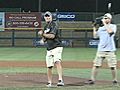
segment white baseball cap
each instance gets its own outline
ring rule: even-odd
[[[47,16],[52,16],[52,13],[48,11],[46,13],[45,11],[44,17]]]
[[[104,18],[108,18],[112,19],[112,15],[110,13],[106,13],[103,17]]]

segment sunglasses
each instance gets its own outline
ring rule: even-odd
[[[48,14],[43,15],[46,17],[50,17],[50,15]]]
[[[105,17],[107,18],[103,18],[106,19],[111,19],[109,18]]]
[[[105,18],[103,19],[107,19],[109,18]]]

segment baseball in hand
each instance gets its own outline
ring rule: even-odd
[[[43,33],[43,31],[41,30],[37,33],[40,35],[44,34]]]
[[[42,38],[39,42],[41,45],[44,45],[44,42]]]

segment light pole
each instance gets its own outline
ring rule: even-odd
[[[113,4],[109,3],[108,4],[108,12],[111,13],[111,5]]]
[[[98,8],[98,0],[96,0],[96,14],[97,16]]]
[[[42,0],[39,0],[38,3],[38,12],[41,12],[41,4]]]

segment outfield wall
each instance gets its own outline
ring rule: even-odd
[[[42,29],[43,28],[45,24],[43,16],[44,16],[44,13],[36,12],[30,12],[32,13],[26,12],[22,13],[18,12],[14,13],[7,13],[1,12],[0,15],[0,46],[27,46],[25,47],[32,46],[41,46],[39,42],[39,40],[42,38],[38,35],[38,31]],[[52,12],[53,16],[53,20],[55,20],[58,25],[61,32],[61,36],[62,42],[66,45],[64,46],[75,47],[92,47],[89,45],[95,46],[95,48],[98,41],[99,40],[94,40],[92,34],[92,20],[93,20],[97,17],[104,15],[104,13],[91,13],[83,12],[85,13],[79,12]],[[116,38],[115,42],[116,42],[118,47],[120,47],[120,39],[119,41],[120,33],[120,27],[118,22],[118,30],[115,40]],[[119,17],[113,15],[113,20],[117,21],[118,18],[119,20]]]
[[[74,22],[76,21],[68,22],[63,22],[63,21],[58,23],[59,25],[59,27],[61,31],[61,36],[62,40],[71,42],[69,44],[70,47],[89,47],[88,42],[89,44],[89,41],[92,37],[92,31],[91,22],[86,22],[88,21],[82,22],[84,21],[80,22]],[[2,31],[0,33],[0,46],[39,46],[39,44],[36,44],[36,40],[37,41],[42,37],[38,36],[37,32],[39,31],[38,29],[36,30],[10,30],[6,29],[8,30]],[[118,39],[120,34],[120,27],[118,24],[118,31],[116,37],[117,35],[118,43],[117,42],[119,48],[120,46],[120,40]],[[45,22],[42,22],[42,27],[44,26]]]

